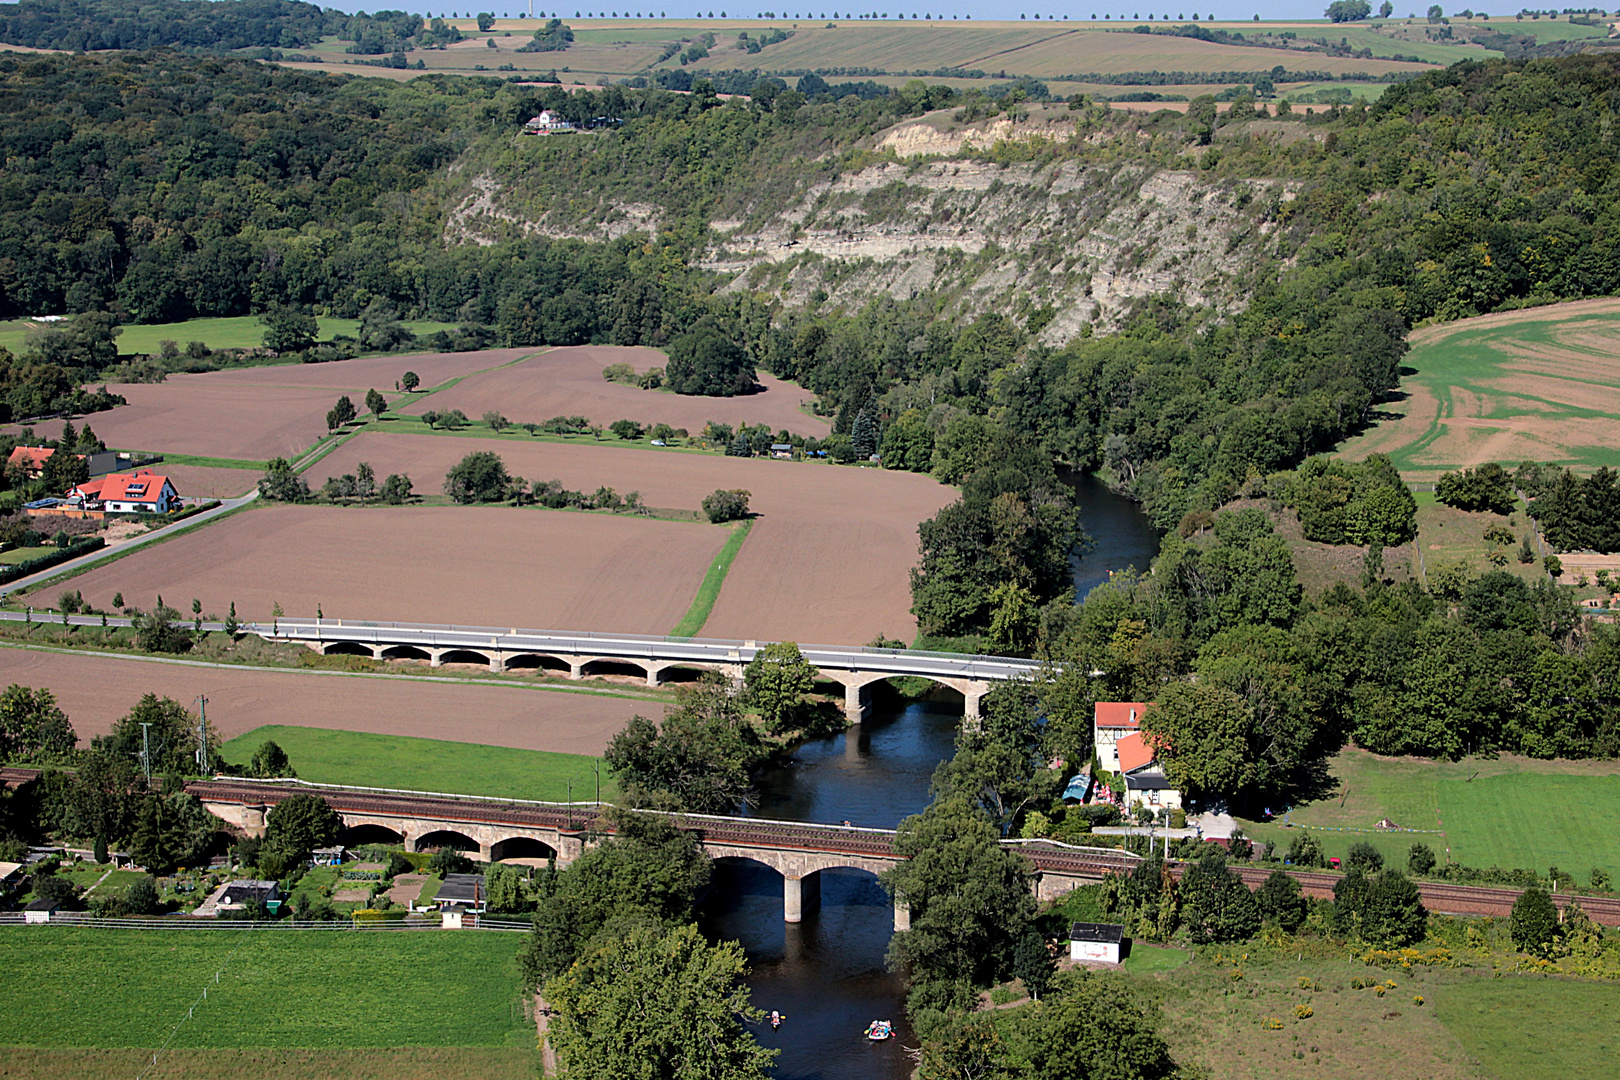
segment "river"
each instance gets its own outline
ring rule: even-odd
[[[759,864],[723,860],[716,864],[717,885],[699,915],[704,931],[714,939],[736,939],[744,945],[752,969],[749,980],[754,1006],[786,1014],[779,1031],[761,1023],[755,1033],[764,1046],[781,1048],[775,1074],[783,1080],[905,1080],[914,1065],[904,1048],[917,1046],[904,1014],[904,983],[883,964],[892,929],[892,905],[874,877],[857,871],[823,871],[820,906],[795,926],[782,922],[782,877]],[[835,736],[808,741],[760,778],[760,802],[753,815],[769,818],[891,828],[929,803],[929,781],[938,764],[952,755],[961,714],[961,699],[947,692],[926,700],[907,700],[880,684],[873,689],[873,708],[865,723]],[[1077,598],[1114,572],[1132,566],[1144,571],[1158,548],[1158,538],[1135,505],[1087,475],[1065,477],[1075,492],[1082,522],[1094,544],[1073,560]],[[869,1043],[861,1033],[874,1018],[892,1020],[898,1036],[884,1043]]]

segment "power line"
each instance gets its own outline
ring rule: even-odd
[[[176,1022],[166,1040],[153,1052],[149,1063],[145,1064],[137,1075],[135,1080],[142,1080],[158,1064],[160,1056],[167,1050],[187,1021],[193,1019],[197,1008],[206,1003],[208,995],[208,986],[205,984],[201,992],[188,1008],[187,1014]],[[256,926],[251,921],[239,941],[217,970],[212,981],[217,987],[221,977],[237,953],[248,940]]]

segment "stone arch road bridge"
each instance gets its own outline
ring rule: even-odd
[[[387,841],[418,851],[448,846],[476,853],[481,861],[554,857],[560,867],[572,863],[595,838],[612,833],[597,804],[555,804],[337,787],[298,782],[221,779],[186,784],[211,813],[251,834],[263,832],[270,809],[292,794],[319,794],[342,816],[346,835],[355,843]],[[784,920],[796,923],[819,902],[820,871],[847,868],[878,874],[902,861],[893,851],[894,830],[693,814],[666,815],[681,828],[695,833],[710,858],[753,861],[777,871],[784,881]],[[1011,841],[1030,861],[1036,895],[1043,900],[1060,896],[1081,883],[1100,881],[1107,873],[1128,871],[1140,858],[1118,850],[1074,847],[1046,841]],[[909,928],[909,908],[897,902],[895,928]]]
[[[351,654],[383,659],[417,659],[437,666],[447,663],[487,664],[491,670],[540,669],[578,679],[594,674],[634,672],[656,687],[670,669],[720,670],[736,680],[766,642],[502,628],[445,626],[325,619],[281,619],[272,624],[244,625],[244,629],[278,640],[300,643],[322,654]],[[839,683],[845,690],[845,712],[853,722],[860,722],[868,706],[868,689],[873,683],[895,676],[919,677],[950,687],[963,695],[965,716],[971,720],[981,716],[982,701],[992,682],[1025,676],[1040,668],[1037,662],[1022,659],[867,647],[800,645],[802,654],[827,680]]]

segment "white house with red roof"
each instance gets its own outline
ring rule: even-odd
[[[1137,806],[1177,808],[1182,805],[1180,793],[1169,781],[1156,759],[1156,754],[1140,730],[1140,721],[1151,703],[1131,702],[1097,702],[1094,709],[1094,743],[1099,764],[1103,770],[1120,774],[1125,783],[1124,809],[1128,812]]]
[[[179,504],[180,496],[168,477],[144,469],[134,473],[113,473],[78,485],[68,492],[68,502],[89,509],[98,509],[114,513],[167,513]]]
[[[1148,707],[1148,703],[1134,702],[1098,702],[1094,705],[1094,744],[1099,764],[1104,771],[1121,772],[1116,745],[1119,739],[1138,731],[1141,717]]]

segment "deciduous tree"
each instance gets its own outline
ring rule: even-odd
[[[749,706],[759,711],[767,729],[774,734],[798,725],[804,695],[810,692],[815,683],[815,671],[794,642],[779,642],[764,646],[746,667],[744,673],[746,699]]]

